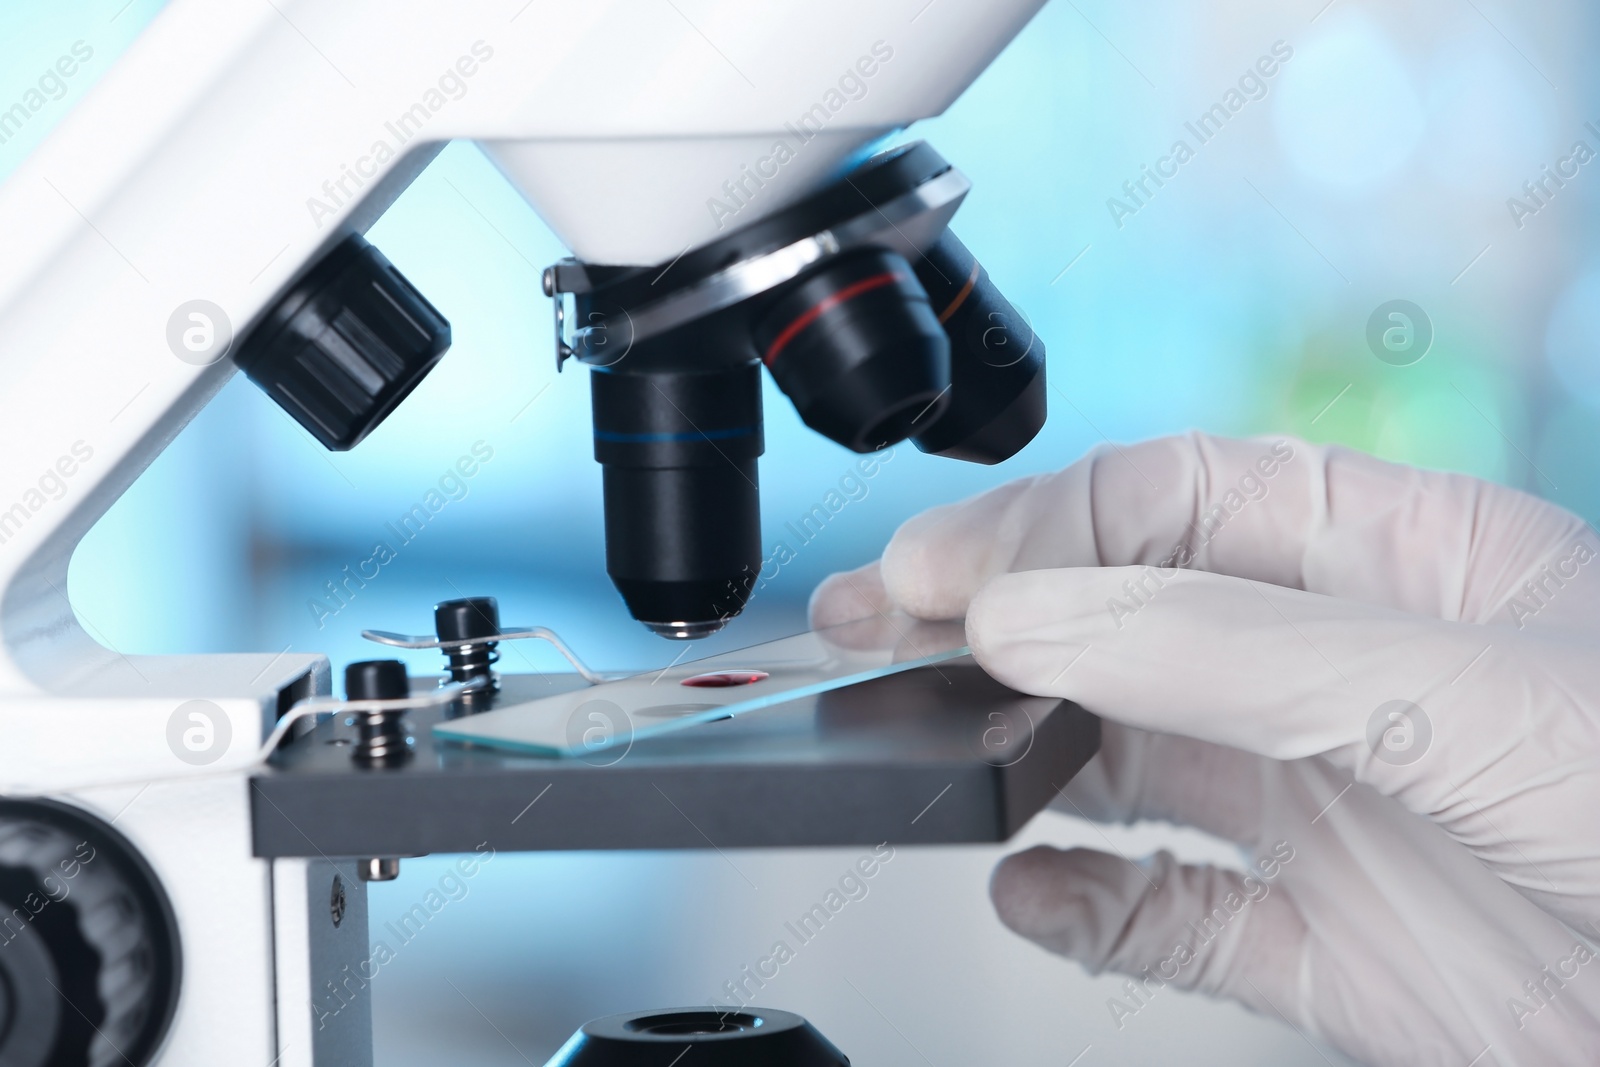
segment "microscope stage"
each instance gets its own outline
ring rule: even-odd
[[[1092,757],[1099,745],[1099,720],[1068,701],[1019,695],[990,678],[967,657],[835,689],[575,758],[552,759],[457,743],[433,735],[448,707],[422,709],[407,714],[412,756],[396,767],[366,767],[351,759],[351,730],[337,717],[285,747],[250,781],[255,856],[384,857],[471,851],[483,843],[508,851],[824,846],[998,842],[1013,835]],[[501,705],[583,688],[576,675],[505,675],[493,700]]]

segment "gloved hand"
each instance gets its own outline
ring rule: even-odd
[[[1120,1027],[1167,985],[1233,999],[1374,1065],[1600,1064],[1600,788],[1600,541],[1582,520],[1535,497],[1463,476],[1425,472],[1290,439],[1226,440],[1194,435],[1102,450],[1056,474],[1027,478],[909,520],[876,564],[826,580],[812,598],[814,626],[897,608],[926,619],[965,617],[976,660],[999,680],[1023,692],[1069,698],[1105,719],[1102,751],[1063,791],[1064,810],[1111,823],[1152,819],[1192,825],[1243,846],[1240,870],[1181,865],[1165,852],[1139,862],[1094,850],[1037,848],[1006,858],[993,874],[992,897],[1004,923],[1052,951],[1136,979],[1107,1008]]]

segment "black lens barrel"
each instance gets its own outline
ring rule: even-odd
[[[763,452],[760,364],[752,362],[709,372],[620,373],[598,369],[591,373],[595,459],[602,464],[607,570],[632,615],[660,636],[682,639],[712,634],[743,608],[761,563],[757,459]]]
[[[1047,405],[1044,346],[1025,317],[1001,294],[972,253],[948,229],[916,265],[917,276],[928,294],[950,346],[950,401],[938,420],[914,435],[914,442],[923,453],[992,465],[1014,455],[1034,438],[1046,421]]]
[[[905,439],[922,426],[931,426],[943,410],[950,379],[949,344],[910,265],[894,251],[874,250],[835,259],[786,290],[756,322],[753,335],[758,353],[808,426],[857,453],[875,451]]]

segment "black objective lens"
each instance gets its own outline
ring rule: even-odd
[[[921,421],[913,441],[922,452],[976,463],[993,464],[1011,457],[1035,437],[1046,421],[1047,406],[1044,346],[1024,317],[1006,300],[974,257],[948,229],[917,264],[916,275],[927,292],[950,345],[950,402],[935,422]]]
[[[757,459],[764,452],[759,364],[752,362],[709,372],[619,373],[596,368],[591,374],[595,458],[602,464],[607,570],[632,615],[657,635],[675,639],[701,638],[717,631],[743,608],[761,564]]]
[[[930,306],[928,296],[905,260],[893,251],[877,250],[840,258],[810,274],[779,297],[754,326],[756,350],[808,426],[856,452],[871,452],[898,442],[935,421],[943,410],[950,381],[950,345]]]

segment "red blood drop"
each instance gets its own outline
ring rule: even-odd
[[[767,679],[768,673],[758,670],[725,670],[705,673],[687,678],[681,681],[681,685],[693,687],[718,688],[752,684]]]

